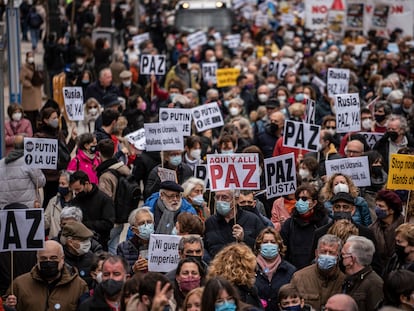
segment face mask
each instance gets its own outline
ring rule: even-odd
[[[280,103],[285,103],[287,98],[286,96],[278,96],[277,99],[278,99]]]
[[[333,219],[335,220],[339,220],[343,219],[351,221],[352,217],[352,216],[351,212],[345,212],[339,211],[341,212],[333,212]]]
[[[132,81],[130,80],[126,81],[122,81],[123,86],[126,87],[130,87],[132,83]]]
[[[197,160],[199,160],[201,157],[201,149],[192,149],[190,153],[191,157]]]
[[[324,60],[323,56],[317,56],[317,62],[323,62]]]
[[[376,178],[382,177],[382,167],[380,166],[373,166],[372,169],[372,173],[373,177],[377,177]]]
[[[288,311],[301,311],[302,309],[300,305],[299,303],[299,305],[285,307],[284,309],[281,310]]]
[[[398,104],[392,103],[391,106],[392,104],[392,109],[394,110],[398,110],[396,109],[400,108],[400,104]]]
[[[323,254],[324,255],[319,255],[317,261],[318,267],[322,270],[329,270],[335,266],[336,266],[337,262],[337,257],[335,256]]]
[[[82,191],[78,193],[75,195],[76,198],[80,200],[86,197],[86,192],[84,191]]]
[[[209,61],[211,62],[215,62],[216,61],[216,57],[214,56],[212,57],[211,57]]]
[[[230,109],[229,107],[229,112],[231,116],[237,116],[239,113],[239,109],[235,107],[231,107]]]
[[[267,102],[268,98],[269,98],[268,95],[264,94],[260,94],[259,93],[258,98],[261,103],[263,103]]]
[[[57,119],[51,119],[53,120],[49,120],[49,126],[53,128],[58,128],[59,122],[59,120]]]
[[[69,187],[58,187],[58,193],[62,196],[66,196],[69,192]]]
[[[269,243],[265,243],[261,245],[260,252],[261,256],[267,259],[274,259],[278,254],[278,246],[277,244]]]
[[[91,82],[88,80],[84,80],[80,81],[82,82],[82,84],[86,85],[84,84],[88,84]]]
[[[307,179],[310,175],[310,174],[309,170],[301,169],[299,169],[299,175],[300,175],[302,179]]]
[[[305,84],[303,83],[309,83],[310,79],[309,80],[309,76],[305,75],[303,75],[299,78],[301,79],[301,83]]]
[[[235,302],[225,301],[224,303],[220,304],[216,304],[215,307],[215,311],[236,311],[236,306]]]
[[[278,130],[279,129],[278,125],[274,123],[271,123],[267,125],[268,127],[268,129],[271,134],[275,134]]]
[[[144,224],[138,227],[139,233],[137,234],[138,236],[139,237],[144,240],[149,240],[151,234],[154,233],[154,224],[152,223],[146,223],[148,224]]]
[[[333,190],[334,194],[336,194],[340,192],[344,192],[349,193],[349,189],[348,185],[341,183],[340,183],[336,185]]]
[[[29,57],[27,60],[27,61],[29,64],[33,64],[34,62],[34,57]]]
[[[180,68],[184,70],[188,69],[188,64],[186,63],[180,63]]]
[[[170,100],[173,101],[174,97],[178,94],[175,93],[173,93],[169,95]]]
[[[91,146],[89,150],[90,155],[91,154],[95,154],[96,152],[96,148],[98,147],[94,146]]]
[[[276,88],[276,84],[272,83],[270,83],[266,85],[268,86],[270,90],[274,90]]]
[[[226,100],[224,100],[224,105],[227,109],[230,103],[230,101]]]
[[[387,217],[388,215],[387,211],[384,210],[379,208],[377,205],[375,208],[375,214],[376,214],[378,219],[383,219]]]
[[[193,203],[198,206],[202,206],[203,205],[205,201],[204,200],[203,195],[198,195],[194,197],[193,196],[192,201]]]
[[[189,292],[194,289],[200,287],[200,278],[189,278],[191,279],[182,280],[179,282],[179,286],[182,292]]]
[[[217,201],[216,204],[216,209],[217,213],[223,216],[225,216],[229,214],[231,210],[231,206],[230,202],[221,201]]]
[[[402,107],[402,109],[405,113],[409,114],[411,112],[411,108],[406,108]]]
[[[337,135],[336,134],[336,130],[334,129],[327,129],[326,131],[332,135],[333,136]]]
[[[211,40],[209,40],[208,43],[209,46],[214,46],[215,45],[215,41]]]
[[[122,289],[124,282],[122,281],[118,281],[111,279],[109,279],[102,282],[101,285],[102,288],[107,297],[113,297],[119,293]]]
[[[76,64],[80,66],[81,64],[82,66],[84,62],[83,58],[76,58]]]
[[[409,254],[405,252],[405,247],[400,245],[395,244],[395,252],[398,257],[400,261],[401,262],[405,262],[405,260],[408,255]]]
[[[221,154],[232,154],[235,152],[231,149],[227,150],[221,150]]]
[[[12,114],[12,119],[15,121],[20,121],[22,117],[22,113],[21,112],[17,112]]]
[[[392,88],[390,87],[383,87],[382,90],[383,95],[388,95],[392,90]]]
[[[393,132],[389,131],[391,132],[387,132],[388,136],[389,137],[391,141],[395,142],[397,139],[399,135],[397,132],[391,131]]]
[[[59,271],[58,266],[59,263],[56,261],[43,261],[39,263],[39,272],[40,276],[44,279],[50,279],[54,278],[58,275]]]
[[[98,110],[97,108],[92,108],[90,109],[89,110],[89,114],[93,116],[97,114]]]
[[[196,70],[191,70],[191,74],[194,76],[197,76],[198,75],[198,71]]]
[[[254,206],[246,205],[238,205],[239,207],[240,208],[247,211],[255,213],[255,208]]]
[[[174,156],[170,157],[169,162],[171,165],[176,167],[180,165],[182,161],[182,159],[180,155],[176,156]]]
[[[372,120],[370,119],[363,119],[361,125],[364,130],[370,130],[372,126]]]
[[[376,114],[374,115],[376,122],[380,123],[384,121],[386,117],[385,115],[380,115]]]
[[[295,203],[295,207],[299,214],[304,214],[308,212],[309,210],[309,203],[308,201],[304,201],[301,199],[300,199]]]
[[[171,232],[171,236],[172,235],[176,236],[179,235],[179,233],[176,227],[174,227]]]
[[[287,83],[287,87],[289,91],[291,91],[293,87],[293,84],[291,83]]]
[[[89,240],[85,241],[79,242],[79,247],[80,248],[76,249],[77,254],[80,256],[85,254],[88,253],[91,247],[91,242],[92,241]]]
[[[97,283],[101,283],[102,281],[102,272],[98,272],[95,279]]]
[[[295,95],[295,101],[298,102],[302,102],[304,99],[304,95],[303,93],[299,93]]]

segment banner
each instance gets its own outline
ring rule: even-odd
[[[210,186],[212,191],[232,189],[233,190],[237,189],[252,190],[260,189],[259,159],[258,154],[251,153],[247,154],[211,154],[207,155],[207,168],[210,179]]]
[[[296,180],[296,167],[294,153],[290,153],[283,155],[264,159],[265,170],[266,190],[266,194],[268,199],[296,192],[297,181]]]
[[[217,102],[212,102],[214,103],[209,103],[192,108],[192,112],[193,118],[196,128],[198,132],[202,132],[208,129],[215,128],[223,125],[224,124],[222,115],[219,107],[218,106]]]
[[[0,210],[0,252],[9,251],[29,251],[40,250],[44,248],[45,235],[43,209],[39,208],[37,209]]]
[[[166,123],[146,123],[144,125],[146,140],[146,151],[157,151],[180,150],[184,150],[184,142],[183,135],[180,124]]]
[[[160,108],[159,113],[159,122],[162,123],[174,123],[181,124],[182,128],[182,132],[184,136],[190,136],[191,134],[191,129],[192,113],[191,109],[175,108]]]
[[[285,120],[284,128],[283,141],[283,146],[301,149],[312,151],[318,151],[319,142],[320,136],[320,126],[306,123],[293,121],[289,120]]]
[[[359,93],[353,93],[351,94],[345,94],[335,95],[336,121],[337,128],[336,133],[345,133],[355,131],[361,131],[360,108]]]
[[[364,3],[360,0],[348,0],[347,7],[346,27],[348,30],[352,30],[363,31],[364,29]]]
[[[140,74],[145,75],[153,75],[151,74],[160,75],[165,75],[166,73],[166,59],[165,55],[157,55],[143,54],[142,56],[141,54],[140,69]]]
[[[133,36],[132,38],[134,45],[135,49],[139,49],[139,45],[143,42],[149,40],[150,40],[150,36],[148,32]]]
[[[26,165],[33,168],[46,169],[57,169],[58,155],[58,143],[57,139],[35,138],[24,137],[24,157]]]
[[[231,86],[235,86],[237,78],[240,74],[240,69],[234,68],[227,68],[223,69],[217,69],[216,71],[216,75],[217,87],[219,88]]]
[[[148,270],[152,272],[168,272],[175,269],[180,261],[180,257],[178,251],[178,247],[181,236],[171,235],[151,234],[149,242],[148,255]]]
[[[363,155],[362,157],[342,158],[343,159],[329,160],[325,161],[326,173],[327,177],[328,177],[336,173],[341,173],[349,176],[357,187],[365,187],[371,185],[371,181],[370,177],[368,157]]]
[[[332,97],[334,95],[339,94],[343,94],[348,93],[349,82],[350,74],[350,70],[348,69],[334,68],[329,68],[328,70],[327,81],[327,86],[328,96]]]
[[[74,121],[79,121],[84,120],[84,108],[83,91],[82,87],[63,87],[63,97],[65,105],[65,109],[69,120]]]
[[[137,150],[141,150],[141,151],[145,150],[146,146],[145,130],[146,129],[142,128],[138,130],[126,135],[125,137],[131,145],[132,144]]]

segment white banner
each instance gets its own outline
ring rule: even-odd
[[[149,242],[148,255],[148,270],[152,272],[168,272],[175,269],[180,261],[180,257],[178,251],[178,247],[181,236],[155,234],[151,234]]]
[[[184,148],[182,128],[181,124],[165,123],[146,123],[144,125],[146,140],[146,151],[158,151],[179,150],[183,150]]]
[[[58,157],[58,143],[57,139],[34,138],[24,137],[24,157],[26,165],[33,168],[46,169],[57,169]]]
[[[212,102],[214,103],[209,103],[192,108],[192,113],[194,122],[196,126],[198,132],[202,132],[208,129],[215,128],[223,125],[224,124],[222,115],[219,107],[218,106],[217,102]]]
[[[145,150],[146,145],[145,130],[146,129],[142,128],[140,129],[125,136],[125,137],[131,145],[132,144],[138,150]]]
[[[43,209],[39,208],[40,209],[29,209],[7,210],[0,210],[0,252],[7,251],[31,251],[44,249],[45,236]]]
[[[210,180],[211,191],[214,191],[230,189],[234,190],[237,189],[254,189],[252,190],[260,189],[260,178],[258,154],[250,153],[248,154],[211,154],[207,155],[207,167]]]
[[[140,69],[140,74],[145,75],[153,75],[151,74],[160,75],[165,75],[166,73],[166,59],[165,55],[155,55],[143,54],[142,56],[141,54]]]
[[[160,108],[159,115],[159,122],[162,123],[172,123],[181,124],[182,128],[182,132],[184,136],[190,136],[191,134],[191,129],[192,113],[191,109],[177,108]]]
[[[216,84],[216,72],[218,65],[217,67],[217,62],[212,62],[210,63],[202,63],[202,72],[203,80],[206,82],[210,82]]]
[[[198,31],[187,36],[187,41],[190,48],[190,49],[194,49],[207,43],[207,38],[206,34],[202,31]]]
[[[296,167],[294,153],[290,153],[283,155],[264,159],[265,170],[266,190],[266,194],[268,199],[296,192],[297,181],[296,180]]]
[[[320,126],[296,121],[286,120],[284,127],[283,142],[283,146],[295,148],[312,151],[318,151],[320,132],[321,127]]]
[[[345,133],[355,131],[361,131],[360,108],[359,93],[352,93],[350,94],[340,94],[334,96],[335,101],[336,113],[336,117],[337,133]]]
[[[343,159],[329,160],[325,161],[326,173],[327,177],[328,177],[336,173],[341,173],[349,176],[357,187],[363,187],[370,186],[371,182],[369,168],[368,159],[367,155],[362,157],[342,158]]]
[[[65,109],[69,120],[74,121],[80,121],[84,119],[84,108],[83,91],[82,87],[63,87],[63,97],[65,105]]]
[[[338,94],[343,94],[348,93],[349,82],[350,74],[350,70],[348,69],[334,68],[329,68],[328,70],[327,81],[327,86],[328,96],[332,96]]]

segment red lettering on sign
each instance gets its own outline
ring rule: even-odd
[[[256,165],[254,164],[244,164],[243,167],[243,169],[247,169],[248,171],[248,173],[244,181],[243,182],[243,188],[255,188],[253,187],[259,188],[257,184],[257,182],[250,182],[251,179],[255,171],[256,167]]]
[[[210,170],[212,187],[213,189],[217,188],[217,180],[221,178],[223,175],[223,168],[219,165],[210,165]]]
[[[327,6],[323,5],[319,6],[312,6],[312,13],[320,13],[324,14],[327,13],[328,9]]]
[[[371,5],[366,5],[366,11],[367,13],[371,13],[372,12],[373,6]]]
[[[227,175],[226,177],[225,184],[225,188],[231,188],[230,185],[230,184],[234,185],[235,188],[240,188],[240,183],[238,179],[237,174],[235,167],[235,166],[230,164],[228,167]]]
[[[393,6],[391,12],[393,14],[399,13],[403,13],[403,9],[404,9],[402,5],[398,6]]]

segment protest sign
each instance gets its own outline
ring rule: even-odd
[[[26,165],[33,168],[46,169],[57,169],[58,157],[58,143],[57,139],[34,138],[24,137],[24,157]]]
[[[414,155],[395,154],[391,154],[390,164],[389,168],[387,184],[387,189],[408,190],[414,190]]]
[[[187,37],[187,41],[190,48],[190,49],[194,49],[207,43],[207,38],[206,34],[202,31],[199,31],[188,35]]]
[[[181,236],[156,234],[151,234],[149,242],[148,255],[148,270],[152,272],[168,272],[175,269],[180,261],[180,257],[178,251],[178,247]]]
[[[165,55],[155,55],[143,54],[142,56],[141,54],[140,69],[140,74],[145,75],[153,75],[151,74],[160,75],[165,75],[166,73],[166,59]]]
[[[165,123],[146,123],[144,125],[146,140],[146,151],[158,151],[179,150],[183,150],[184,148],[182,128],[181,124]]]
[[[158,167],[158,175],[160,179],[161,182],[168,181],[172,181],[177,183],[177,175],[175,170],[168,169],[160,167]]]
[[[315,117],[316,103],[315,101],[310,99],[306,99],[306,117],[305,122],[310,124],[314,124],[315,122]]]
[[[204,185],[206,190],[210,189],[208,174],[207,165],[205,164],[198,164],[200,165],[196,165],[194,169],[194,177],[198,178],[204,181]]]
[[[133,36],[132,38],[134,45],[135,49],[139,49],[139,45],[143,42],[150,39],[150,36],[148,32]]]
[[[222,87],[235,86],[237,78],[240,74],[240,69],[236,68],[218,68],[216,71],[216,77],[217,87],[222,88]]]
[[[272,73],[276,74],[278,79],[283,79],[285,76],[289,68],[289,64],[287,62],[281,61],[270,61],[268,65],[268,73]]]
[[[212,191],[231,189],[251,189],[255,190],[260,188],[260,178],[258,154],[252,153],[247,154],[213,154],[207,155],[207,167],[210,180],[210,186]]]
[[[265,170],[266,190],[266,194],[268,199],[296,192],[297,181],[296,180],[296,169],[294,153],[287,154],[275,157],[264,159]]]
[[[319,140],[320,136],[320,126],[296,121],[286,120],[284,126],[283,142],[283,146],[301,149],[312,151],[318,151]]]
[[[313,30],[317,30],[326,28],[328,11],[332,5],[333,0],[308,0],[304,2],[305,6],[305,24],[306,28]]]
[[[367,143],[372,150],[376,143],[376,142],[380,140],[384,134],[385,133],[369,132],[360,132],[365,138]]]
[[[191,127],[192,113],[191,109],[173,108],[160,108],[159,115],[159,122],[162,123],[170,123],[181,124],[183,136],[190,136],[191,134]]]
[[[360,108],[359,93],[353,93],[351,94],[342,94],[334,96],[335,101],[337,133],[345,133],[353,131],[361,131]]]
[[[134,147],[138,150],[145,150],[146,142],[145,134],[145,130],[146,129],[142,128],[138,130],[126,135],[126,138],[130,144],[134,145]]]
[[[74,121],[79,121],[84,119],[84,108],[83,91],[82,87],[63,87],[63,97],[65,105],[65,109],[69,120]]]
[[[316,76],[314,76],[312,80],[312,83],[316,85],[319,89],[322,94],[325,93],[326,84],[323,80]]]
[[[7,251],[28,251],[39,250],[44,248],[45,235],[44,234],[45,230],[44,225],[43,209],[20,209],[16,210],[0,210],[0,252]]]
[[[193,118],[198,132],[202,132],[208,129],[215,128],[223,125],[224,124],[222,115],[217,103],[216,101],[212,103],[202,105],[192,108],[192,112]]]
[[[364,30],[364,3],[359,0],[355,1],[356,0],[348,0],[347,8],[346,25],[347,29],[357,30],[362,31]]]
[[[227,35],[225,38],[225,39],[227,42],[227,46],[232,49],[237,49],[239,47],[241,39],[241,35],[239,34],[234,34],[230,35]]]
[[[332,96],[338,94],[343,94],[348,93],[349,80],[350,76],[350,70],[348,69],[334,68],[329,68],[328,70],[327,81],[327,86],[328,96]]]
[[[349,176],[357,187],[363,187],[370,186],[371,182],[369,168],[368,159],[367,155],[362,157],[357,157],[345,158],[333,160],[329,160],[325,161],[326,173],[327,177],[328,177],[336,173],[341,173]]]
[[[213,62],[209,63],[202,63],[202,72],[203,80],[207,82],[216,83],[216,78],[217,62]]]

